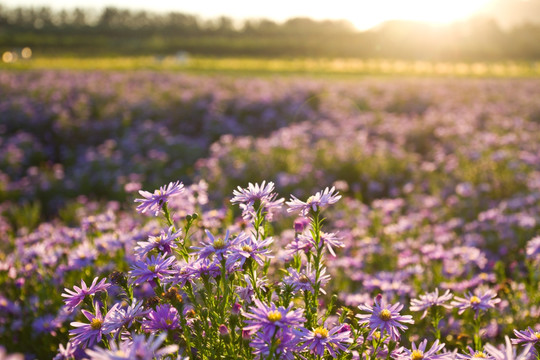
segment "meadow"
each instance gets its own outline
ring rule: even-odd
[[[456,359],[525,360],[540,359],[540,81],[528,74],[539,67],[504,67],[499,78],[490,66],[472,77],[473,66],[448,65],[431,66],[420,75],[410,63],[387,62],[390,76],[404,68],[402,76],[364,77],[368,62],[341,65],[360,76],[341,79],[334,61],[313,62],[312,71],[325,76],[283,76],[288,72],[306,72],[306,65],[276,61],[277,76],[252,59],[252,72],[269,76],[220,75],[201,59],[194,71],[185,71],[170,59],[146,58],[135,64],[133,58],[102,66],[98,60],[79,63],[77,70],[61,70],[37,61],[4,64],[0,74],[0,344],[6,353],[40,359],[216,359],[376,359],[445,360]],[[221,60],[221,70],[247,69],[245,60]],[[437,67],[449,72],[436,75]]]

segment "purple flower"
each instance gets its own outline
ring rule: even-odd
[[[163,230],[159,236],[149,236],[148,241],[137,242],[137,245],[134,250],[136,255],[142,258],[155,249],[156,250],[161,253],[172,254],[173,250],[178,247],[178,246],[175,240],[181,235],[182,231],[181,229],[173,233],[173,228],[171,225],[166,234]]]
[[[62,324],[53,314],[48,314],[37,318],[33,321],[32,326],[33,331],[37,334],[46,333],[50,334],[54,336],[56,335],[56,329],[60,328]]]
[[[298,344],[299,338],[286,329],[281,329],[275,333],[274,343],[276,344],[274,351],[275,358],[279,359],[294,360],[294,353],[299,350]],[[270,350],[272,343],[270,339],[259,333],[250,343],[250,346],[253,350],[253,354],[256,355],[260,359],[267,359],[270,354]]]
[[[382,295],[378,294],[375,298],[373,307],[366,305],[361,305],[357,307],[363,311],[369,312],[369,314],[361,314],[355,315],[360,319],[359,323],[369,323],[370,328],[371,330],[370,335],[379,329],[381,333],[385,331],[389,334],[392,340],[397,341],[400,335],[398,330],[404,330],[408,328],[401,323],[413,323],[412,316],[408,315],[400,315],[399,312],[404,306],[399,303],[390,306],[382,304]]]
[[[233,190],[234,197],[230,200],[232,204],[241,203],[247,206],[251,206],[257,201],[269,198],[274,190],[274,183],[264,181],[260,184],[262,185],[249,183],[247,188],[242,188],[238,185],[237,190]]]
[[[208,258],[204,258],[197,261],[193,263],[188,264],[186,268],[186,276],[193,278],[198,279],[202,277],[210,277],[215,278],[221,274],[221,269],[219,265],[214,261]]]
[[[268,248],[273,241],[271,237],[259,241],[252,235],[250,236],[238,236],[237,240],[227,259],[227,263],[234,263],[238,261],[241,268],[243,266],[246,260],[251,258],[261,266],[264,265],[265,258],[269,258],[273,256],[267,255],[271,252]]]
[[[290,275],[283,278],[283,284],[290,286],[296,291],[307,291],[314,292],[314,287],[316,276],[316,272],[312,268],[309,262],[302,272],[299,272],[292,268],[289,268],[288,271]],[[325,274],[327,269],[323,267],[321,270],[319,277],[320,290],[323,294],[327,293],[321,288],[328,283],[330,279],[330,276]]]
[[[300,214],[304,217],[308,215],[310,211],[316,212],[320,210],[328,205],[336,203],[341,197],[337,192],[334,194],[335,190],[335,186],[330,189],[328,187],[322,192],[318,192],[314,195],[308,198],[308,199],[305,203],[292,195],[290,201],[286,203],[289,207],[288,212],[300,211]]]
[[[260,201],[259,207],[269,214],[278,209],[281,208],[284,199],[280,199],[276,200],[277,194],[273,193],[274,189],[274,183],[270,181],[267,185],[264,180],[261,185],[249,183],[248,188],[244,189],[238,186],[238,190],[233,190],[234,197],[230,200],[232,204],[239,203],[239,205],[242,210],[242,217],[247,220],[253,219],[256,215],[257,209],[254,208],[255,202]]]
[[[529,326],[527,330],[519,331],[515,329],[514,330],[514,334],[516,335],[516,339],[512,339],[512,344],[519,344],[521,343],[526,344],[530,343],[535,344],[540,343],[540,331],[536,331],[534,330],[530,327]]]
[[[397,360],[438,360],[445,359],[449,360],[454,359],[448,353],[436,354],[444,348],[445,344],[440,344],[439,340],[435,340],[431,348],[426,352],[427,340],[428,339],[424,339],[417,348],[416,345],[413,341],[411,350],[404,348],[402,349],[402,353],[398,356]]]
[[[319,356],[323,357],[326,349],[334,359],[340,351],[346,351],[349,344],[353,342],[353,340],[350,336],[350,331],[345,329],[344,325],[340,325],[333,328],[334,329],[329,330],[322,326],[312,330],[303,329],[297,333],[301,336],[300,342],[304,342],[302,348],[308,348],[311,354],[315,354]]]
[[[163,205],[167,202],[169,198],[173,197],[178,195],[184,191],[184,185],[180,181],[174,182],[176,183],[171,182],[166,186],[161,186],[159,190],[155,190],[153,194],[147,191],[140,190],[139,192],[145,199],[139,199],[133,200],[136,202],[140,202],[136,209],[139,213],[154,212],[154,216],[157,216],[161,210]]]
[[[132,325],[136,318],[138,318],[148,314],[149,310],[145,310],[143,307],[143,302],[134,299],[132,304],[127,307],[128,308],[123,309],[117,306],[114,311],[111,311],[107,322],[103,324],[103,332],[106,334],[120,330],[124,325],[127,329]]]
[[[95,306],[96,310],[96,314],[95,315],[85,310],[81,310],[83,314],[91,323],[73,322],[70,325],[76,328],[69,331],[70,335],[74,337],[70,341],[75,345],[80,345],[84,348],[92,346],[101,340],[104,333],[103,328],[104,323],[108,320],[109,315],[113,312],[118,304],[115,304],[103,318],[99,306]]]
[[[456,358],[460,360],[494,360],[494,358],[484,352],[480,351],[476,351],[472,348],[469,345],[467,349],[469,353],[470,354],[456,354]]]
[[[244,278],[246,285],[247,286],[243,287],[237,286],[236,288],[236,292],[241,299],[247,302],[251,302],[254,294],[255,293],[253,287],[250,277],[246,274],[245,273]],[[262,278],[262,279],[256,276],[256,288],[264,290],[266,287],[266,278]]]
[[[258,299],[254,299],[254,306],[251,307],[251,312],[244,312],[244,316],[247,318],[246,322],[249,326],[245,327],[244,330],[255,331],[262,329],[263,336],[267,338],[271,337],[274,333],[276,329],[281,329],[289,327],[293,327],[301,325],[306,320],[303,316],[303,309],[292,310],[292,304],[287,309],[282,306],[278,307],[273,303],[269,306],[263,303]]]
[[[162,280],[176,271],[169,268],[176,262],[176,258],[174,256],[166,257],[168,255],[164,254],[158,257],[153,255],[151,257],[144,260],[140,260],[133,264],[132,270],[129,273],[130,277],[130,282],[137,285],[155,279]]]
[[[526,248],[526,256],[528,259],[535,260],[540,260],[540,236],[538,236],[528,241]]]
[[[457,313],[462,314],[466,309],[470,308],[475,311],[477,315],[480,310],[487,310],[491,308],[494,308],[495,304],[499,303],[501,299],[496,299],[496,293],[490,290],[486,290],[483,295],[478,296],[468,292],[464,298],[456,296],[451,304],[459,309]]]
[[[143,334],[133,336],[133,340],[127,339],[119,343],[111,342],[110,346],[110,350],[97,347],[91,350],[87,350],[86,354],[90,356],[90,360],[120,360],[149,359],[160,358],[164,355],[175,353],[178,349],[178,345],[170,345],[159,349],[160,346],[167,337],[167,333],[162,333],[158,336],[152,334],[147,338]]]
[[[70,360],[74,358],[75,356],[75,352],[77,351],[77,347],[71,342],[68,342],[64,348],[64,345],[60,343],[57,354],[53,359],[54,360]]]
[[[502,351],[491,344],[486,344],[483,349],[490,354],[496,360],[526,360],[530,357],[529,353],[534,344],[531,343],[527,344],[521,354],[517,355],[516,351],[512,345],[510,340],[508,336],[505,336],[505,346]]]
[[[180,327],[180,324],[177,310],[169,304],[156,306],[156,310],[151,310],[147,317],[142,324],[145,331],[170,330],[175,329]]]
[[[67,311],[71,311],[82,302],[85,298],[87,296],[93,295],[100,291],[104,291],[109,288],[112,284],[106,283],[106,279],[102,279],[98,284],[98,277],[93,279],[93,280],[90,286],[88,287],[85,282],[81,279],[81,287],[75,286],[72,290],[65,288],[65,293],[61,294],[62,297],[65,297],[64,301],[66,304]]]
[[[423,319],[426,316],[429,309],[435,306],[441,306],[448,309],[452,307],[445,303],[453,298],[453,296],[448,289],[443,295],[439,296],[438,288],[436,288],[434,292],[428,293],[419,296],[419,299],[412,299],[410,309],[412,311],[424,311],[424,312],[421,318]]]
[[[203,247],[197,247],[193,246],[190,248],[197,250],[196,252],[200,258],[207,258],[213,254],[215,254],[218,260],[222,259],[229,249],[234,244],[243,237],[248,237],[244,234],[240,234],[236,239],[232,241],[229,239],[230,235],[229,229],[226,232],[225,238],[215,238],[207,229],[205,231],[210,241],[206,242],[202,242]]]

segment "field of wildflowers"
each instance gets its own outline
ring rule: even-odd
[[[0,71],[0,359],[251,359],[540,360],[540,81],[521,79],[367,79],[351,81],[297,78],[228,78],[149,72]]]

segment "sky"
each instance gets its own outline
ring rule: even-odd
[[[349,21],[360,30],[365,30],[388,20],[410,20],[427,21],[435,23],[447,23],[468,18],[491,0],[327,0],[323,1],[317,0],[276,0],[270,1],[238,0],[160,0],[151,1],[145,0],[92,0],[89,8],[89,0],[0,0],[0,4],[10,7],[23,6],[48,6],[54,9],[71,9],[76,7],[101,9],[107,6],[137,10],[141,9],[159,12],[177,11],[197,15],[204,19],[214,18],[222,15],[241,20],[252,18],[265,18],[280,22],[293,17],[310,17],[317,20],[328,19],[344,19]]]

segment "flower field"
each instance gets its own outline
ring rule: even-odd
[[[533,79],[372,78],[349,80],[285,77],[265,78],[202,76],[154,71],[0,71],[0,359],[251,359],[540,360],[540,81]]]

